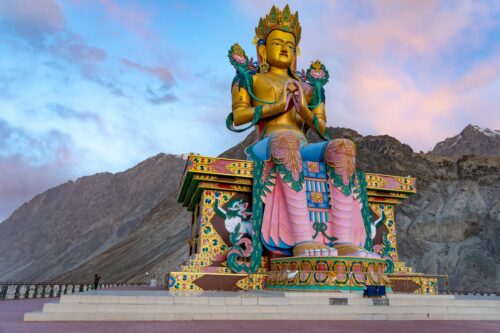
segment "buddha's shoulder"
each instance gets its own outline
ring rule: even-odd
[[[262,81],[266,81],[266,77],[268,75],[264,73],[255,73],[257,74],[253,75],[253,81],[254,83]]]

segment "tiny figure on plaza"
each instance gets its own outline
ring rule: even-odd
[[[96,273],[94,276],[93,287],[94,285],[94,290],[97,290],[98,286],[99,288],[99,284],[101,277],[101,276]]]

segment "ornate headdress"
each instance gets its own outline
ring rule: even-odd
[[[258,26],[255,29],[256,35],[254,39],[254,44],[263,44],[271,31],[276,30],[280,30],[291,33],[295,36],[296,44],[298,45],[300,41],[301,33],[301,28],[298,17],[298,12],[292,15],[290,9],[287,4],[281,12],[280,9],[273,5],[271,9],[269,14],[264,18],[260,18]]]

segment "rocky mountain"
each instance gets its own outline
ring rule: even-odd
[[[177,190],[170,194],[147,214],[141,222],[139,227],[132,233],[102,253],[84,262],[76,268],[69,271],[53,279],[60,281],[79,281],[83,277],[89,277],[97,271],[104,279],[118,281],[143,282],[155,276],[160,282],[172,268],[180,265],[183,259],[187,259],[189,249],[187,242],[189,235],[191,216],[177,201]],[[182,174],[182,169],[177,169],[174,173],[179,179]]]
[[[463,155],[497,156],[500,156],[500,130],[493,130],[473,125],[467,125],[461,133],[451,138],[448,138],[441,142],[437,143],[431,153],[442,155],[459,157]]]
[[[417,193],[396,209],[396,224],[400,259],[420,272],[431,274],[449,274],[450,288],[457,290],[500,290],[500,245],[497,241],[500,237],[500,153],[492,154],[496,146],[496,141],[487,140],[488,136],[481,134],[468,148],[466,140],[459,145],[468,155],[457,152],[456,156],[440,155],[434,152],[428,154],[416,153],[408,146],[389,136],[362,136],[355,131],[344,128],[329,128],[331,138],[348,138],[356,142],[358,157],[358,168],[370,172],[400,175],[410,175],[417,178]],[[242,158],[244,148],[255,139],[251,133],[243,142],[223,153],[223,157]],[[462,132],[465,140],[469,137],[470,125]],[[472,155],[471,152],[485,152],[484,156]],[[317,136],[311,134],[310,141],[318,141]],[[474,147],[483,147],[480,151]]]
[[[53,278],[80,265],[84,262],[107,250],[116,243],[125,239],[137,230],[157,206],[171,196],[176,194],[179,183],[179,176],[184,168],[185,160],[172,155],[159,154],[140,163],[127,171],[115,174],[103,173],[80,178],[74,182],[70,181],[36,196],[29,202],[21,206],[6,220],[0,226],[0,281],[39,281]]]
[[[0,280],[54,279],[61,280],[81,280],[98,272],[106,279],[117,281],[144,281],[147,274],[160,277],[180,263],[187,255],[186,241],[189,235],[190,216],[176,201],[179,182],[185,161],[175,156],[160,154],[143,162],[130,170],[117,174],[99,174],[64,184],[41,194],[19,209],[5,222],[0,225]],[[389,136],[362,136],[353,130],[342,128],[329,128],[332,137],[346,137],[356,142],[358,150],[358,166],[364,171],[418,177],[418,193],[397,208],[396,222],[400,257],[421,272],[437,274],[449,274],[451,289],[493,289],[500,290],[500,208],[500,154],[490,156],[495,143],[480,144],[486,156],[463,154],[414,153],[410,147]],[[244,158],[244,148],[256,139],[252,132],[241,143],[220,155],[224,157]],[[313,134],[309,139],[317,141]]]

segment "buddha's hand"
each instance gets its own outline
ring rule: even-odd
[[[314,115],[310,110],[301,84],[297,81],[293,80],[289,80],[286,84],[287,98],[287,103],[284,109],[288,110],[294,107],[297,113],[308,123],[312,119]]]
[[[275,103],[271,104],[267,104],[263,106],[263,111],[262,109],[263,115],[264,117],[268,117],[283,113],[287,111],[288,111],[286,107],[287,104],[286,99],[287,98],[286,89],[283,89],[279,95]]]
[[[286,91],[286,103],[285,108],[287,111],[295,107],[295,110],[300,113],[301,106],[302,92],[300,86],[297,81],[293,80],[288,80],[285,84],[284,91]]]

